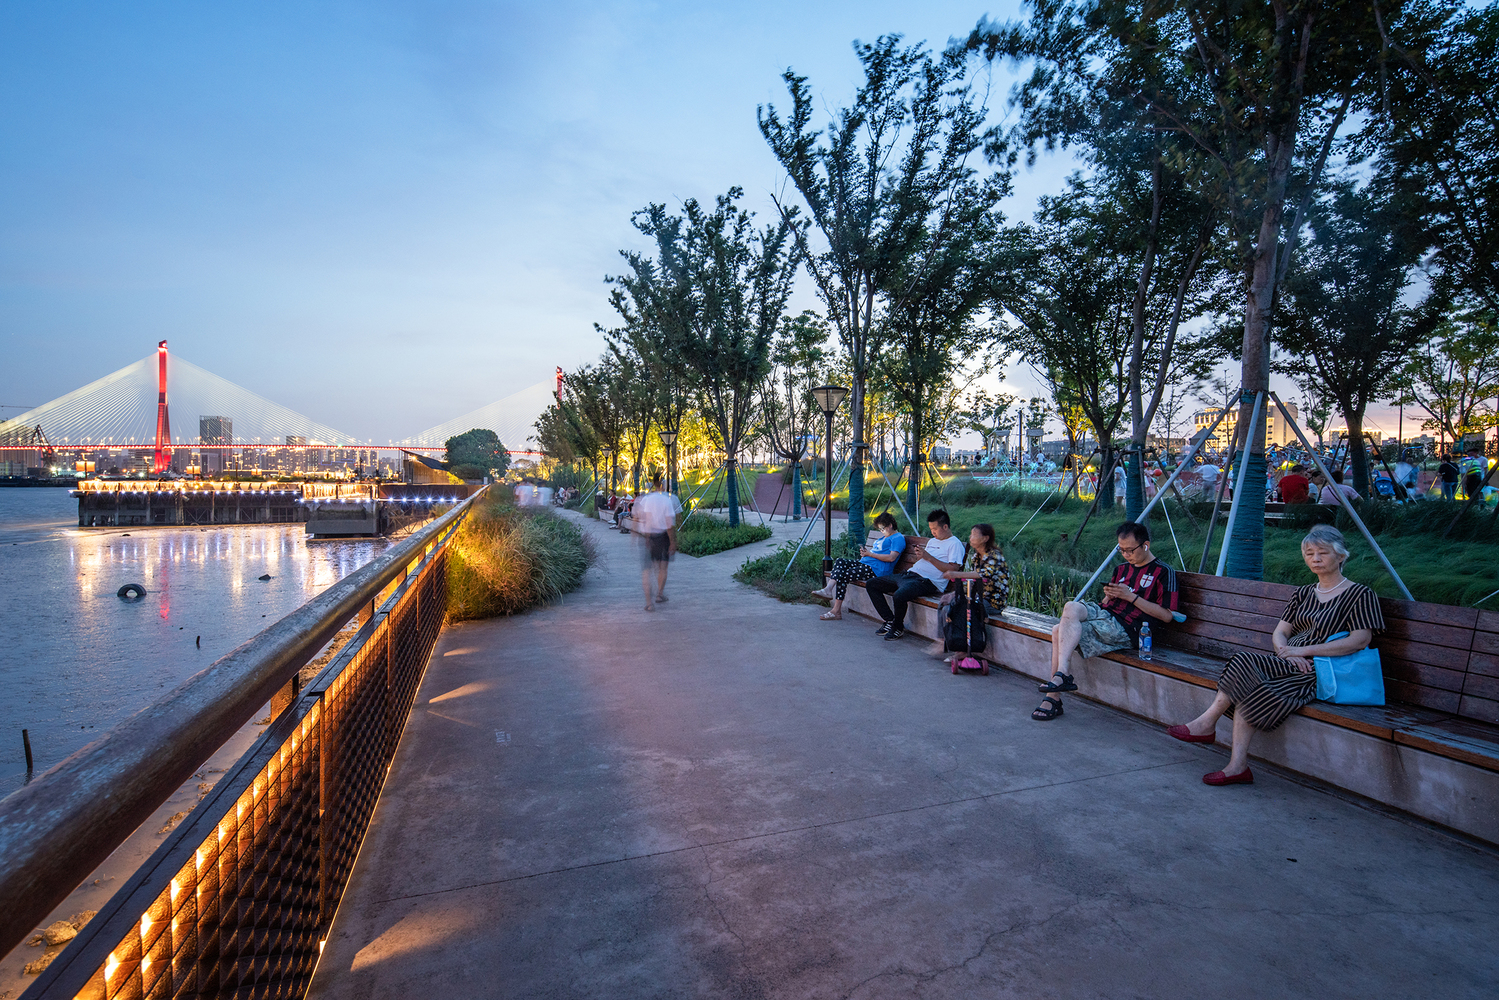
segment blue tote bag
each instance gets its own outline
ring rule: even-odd
[[[1377,649],[1367,648],[1356,653],[1338,657],[1317,656],[1313,658],[1317,682],[1316,699],[1337,704],[1375,706],[1384,706],[1385,700],[1381,660]],[[1329,637],[1329,641],[1347,637],[1350,633],[1344,632]]]

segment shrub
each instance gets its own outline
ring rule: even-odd
[[[744,545],[766,540],[773,534],[768,526],[743,522],[732,529],[726,522],[714,517],[696,514],[678,530],[678,547],[681,552],[694,556],[706,556]]]
[[[480,501],[448,547],[449,622],[513,614],[557,599],[576,588],[596,556],[590,543],[578,527],[543,508],[517,508],[500,494],[490,494],[494,498]]]

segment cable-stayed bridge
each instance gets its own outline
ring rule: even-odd
[[[474,428],[491,429],[512,448],[524,444],[538,415],[551,400],[550,382],[540,382],[487,406],[396,442],[380,445],[315,420],[174,355],[168,359],[164,340],[155,352],[108,375],[0,423],[0,474],[23,475],[50,464],[58,452],[81,457],[103,453],[146,454],[150,471],[184,470],[186,457],[218,454],[219,469],[223,470],[227,452],[291,453],[350,454],[342,464],[377,465],[376,452],[439,451],[448,438]]]

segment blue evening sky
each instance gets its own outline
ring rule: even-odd
[[[639,244],[628,215],[648,202],[707,199],[737,183],[760,210],[783,179],[755,125],[756,104],[785,101],[779,74],[789,65],[808,75],[829,109],[847,101],[860,75],[849,43],[891,31],[940,47],[995,9],[952,3],[562,3],[11,3],[0,12],[0,326],[6,363],[0,367],[0,404],[39,404],[148,354],[163,336],[182,357],[325,423],[380,442],[425,428],[596,357],[601,347],[592,323],[611,322],[602,277],[619,269],[618,249]],[[1040,171],[1020,180],[1022,215],[1058,178]],[[993,105],[1001,110],[1009,78],[996,73]]]
[[[808,76],[827,110],[846,104],[861,76],[850,42],[894,31],[939,48],[984,17],[1015,17],[1018,4],[856,2],[654,3],[611,0],[533,4],[463,2],[215,3],[12,3],[0,7],[0,340],[0,405],[37,405],[147,355],[161,337],[182,357],[321,422],[376,442],[402,438],[595,358],[602,346],[592,324],[613,322],[602,277],[620,269],[619,248],[641,245],[628,216],[650,201],[708,200],[736,183],[762,213],[784,179],[756,127],[756,104],[786,104],[780,73],[789,66]],[[1017,175],[1007,214],[1028,218],[1039,194],[1059,190],[1072,163],[1061,156]],[[1002,66],[979,74],[997,120],[1013,78]],[[1039,391],[1033,375],[1019,367],[1004,388],[1023,396]],[[796,306],[817,305],[808,287]]]

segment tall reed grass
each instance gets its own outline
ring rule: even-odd
[[[447,559],[449,598],[448,621],[460,621],[509,615],[552,601],[577,588],[596,556],[591,542],[576,525],[541,507],[518,508],[501,494],[480,501],[449,546]]]

